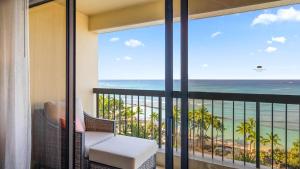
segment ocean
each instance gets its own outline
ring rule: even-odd
[[[296,95],[300,95],[300,80],[189,80],[189,91],[215,92],[243,93],[248,93],[269,94],[279,94]],[[105,88],[112,88],[133,89],[158,90],[164,90],[164,80],[100,80],[98,87]],[[174,90],[180,90],[180,80],[174,80]]]
[[[189,80],[189,91],[212,92],[239,93],[264,94],[296,95],[300,95],[300,80]],[[103,88],[138,89],[145,90],[164,90],[164,80],[100,80],[98,86],[98,87]],[[234,122],[234,128],[233,125],[233,110],[232,101],[228,101],[224,103],[225,130],[225,139],[231,140],[233,129],[236,130],[237,126],[244,120],[244,106],[243,102],[235,102],[234,113],[235,113]],[[288,105],[288,126],[287,130],[288,138],[288,147],[292,146],[292,142],[300,138],[299,125],[300,109],[299,105]],[[274,133],[280,136],[282,144],[285,142],[285,105],[281,104],[274,104]],[[271,132],[271,103],[261,103],[261,134],[264,135]],[[255,103],[247,102],[246,109],[246,119],[251,117],[255,119]],[[214,101],[214,115],[221,117],[221,101]],[[210,112],[212,109],[212,101],[206,100],[204,104]],[[174,80],[174,89],[175,91],[180,89],[180,80]],[[236,134],[235,139],[237,142],[242,140],[243,136]],[[201,106],[201,102],[196,100],[196,109]],[[164,117],[164,105],[163,107],[163,119]]]

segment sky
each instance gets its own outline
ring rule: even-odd
[[[292,5],[269,9],[209,18],[189,20],[189,79],[300,79],[300,5]],[[98,39],[99,47],[98,51],[99,59],[98,67],[99,73],[99,79],[104,80],[139,79],[164,79],[165,55],[165,29],[164,25],[153,26],[126,30],[108,33],[99,34]],[[179,23],[174,23],[174,79],[180,79],[180,27]],[[260,66],[263,68],[256,68]]]

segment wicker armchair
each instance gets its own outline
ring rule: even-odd
[[[116,134],[116,130],[115,128],[116,124],[114,120],[110,120],[104,119],[95,118],[91,116],[84,112],[84,118],[86,131],[92,131],[107,132],[111,132],[115,134]]]
[[[67,162],[65,158],[67,153],[66,130],[62,128],[60,124],[55,124],[48,120],[45,111],[41,110],[36,110],[33,115],[33,124],[32,128],[33,138],[33,154],[32,152],[33,166],[35,168],[43,168],[64,169]],[[84,112],[85,127],[87,131],[110,132],[115,134],[115,121],[95,118],[91,116]],[[88,168],[88,159],[84,158],[85,148],[85,132],[75,132],[75,169],[81,169]]]

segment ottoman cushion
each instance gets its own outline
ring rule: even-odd
[[[114,137],[90,147],[89,154],[89,160],[95,162],[119,168],[126,169],[136,169],[141,166],[144,162],[156,153],[157,149],[157,143],[152,140],[137,138],[118,135]]]
[[[89,153],[89,151],[90,147],[98,143],[100,143],[104,141],[114,137],[114,134],[113,133],[105,132],[98,132],[90,131],[86,131],[85,134],[85,157],[88,157]]]

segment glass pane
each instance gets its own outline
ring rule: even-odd
[[[132,143],[130,139],[140,140],[144,144],[148,144],[150,140],[154,140],[156,145],[161,148],[157,156],[157,164],[164,166],[164,139],[165,131],[164,98],[152,92],[147,93],[145,90],[160,90],[159,92],[164,89],[164,62],[165,58],[164,41],[164,0],[128,0],[115,2],[111,1],[77,0],[77,56],[76,75],[77,83],[76,96],[81,103],[77,102],[77,106],[82,107],[91,121],[85,121],[85,136],[87,137],[93,129],[91,125],[92,121],[98,118],[108,120],[115,120],[116,124],[115,129],[117,136],[109,139],[102,143],[105,144],[113,139],[125,138],[129,138],[128,143],[120,146],[128,146]],[[93,161],[104,165],[106,161]],[[113,134],[112,130],[108,128],[107,133]],[[111,165],[115,161],[108,161]],[[100,126],[103,124],[98,120]],[[115,151],[111,149],[111,154]]]
[[[63,2],[51,1],[52,2],[30,8],[29,14],[30,68],[30,84],[32,111],[32,166],[38,168],[65,168],[66,162],[66,148],[67,144],[66,139],[66,110],[65,106],[66,94],[66,8]]]
[[[291,5],[282,2],[276,5],[271,2],[262,4],[258,1],[230,3],[218,1],[212,2],[203,0],[195,2],[191,0],[189,6],[189,91],[193,92],[194,98],[190,98],[189,131],[190,168],[203,165],[207,160],[234,165],[239,168],[246,166],[255,167],[260,164],[260,168],[266,167],[281,168],[295,168],[299,167],[299,110],[299,105],[291,102],[292,96],[285,96],[286,102],[279,95],[299,95],[299,78],[297,62],[299,50],[296,46],[299,40],[298,34],[299,24],[295,18],[300,8],[298,4]],[[249,98],[249,93],[253,94],[257,100]],[[270,100],[260,94],[269,94]],[[200,92],[207,92],[204,99]],[[202,145],[196,143],[200,140],[204,140]],[[200,133],[196,134],[199,126]],[[200,122],[197,127],[197,118]]]

